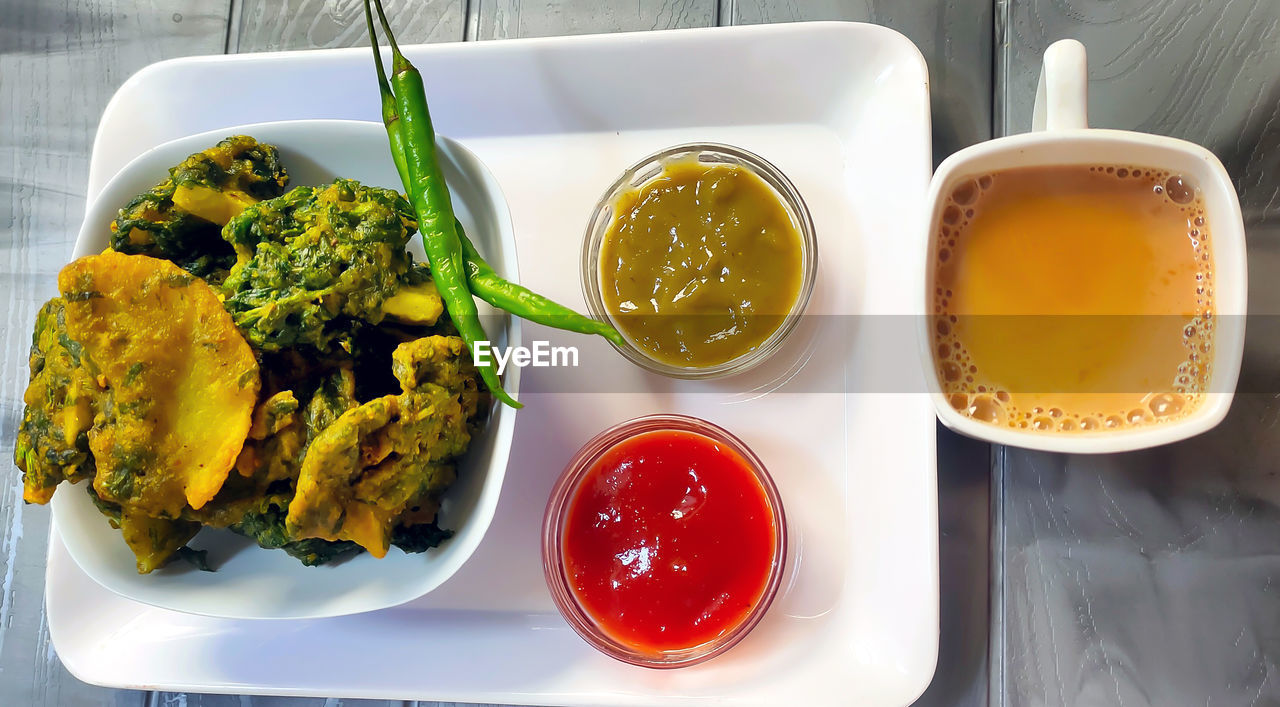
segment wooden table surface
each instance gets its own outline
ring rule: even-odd
[[[938,431],[943,635],[937,674],[921,705],[1280,704],[1280,600],[1270,589],[1280,584],[1276,466],[1280,344],[1265,335],[1266,320],[1251,323],[1245,379],[1250,387],[1221,429],[1203,439],[1149,454],[1083,459],[991,448]],[[1280,249],[1280,1],[1262,0],[839,0],[389,0],[403,42],[439,42],[821,19],[869,21],[892,26],[917,43],[930,65],[936,159],[993,135],[1027,130],[1040,52],[1055,38],[1077,36],[1090,50],[1093,124],[1170,134],[1203,143],[1220,154],[1239,187],[1249,227],[1253,314],[1280,311]],[[8,305],[0,324],[0,467],[11,457],[27,375],[26,353],[35,312],[54,292],[54,274],[67,259],[83,212],[89,153],[100,112],[115,89],[141,66],[175,56],[361,45],[365,40],[360,0],[0,0],[0,300]],[[116,691],[81,684],[62,668],[49,641],[42,611],[48,508],[22,505],[18,473],[0,487],[0,705],[105,705],[298,706],[351,704],[359,701]]]

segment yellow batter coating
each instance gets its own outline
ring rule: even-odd
[[[260,384],[257,360],[213,290],[204,282],[165,260],[109,252],[76,260],[61,271],[58,283],[66,304],[67,335],[82,346],[102,393],[87,440],[98,467],[93,486],[100,499],[120,505],[126,513],[141,513],[156,518],[177,518],[187,504],[198,510],[220,490],[248,435]]]

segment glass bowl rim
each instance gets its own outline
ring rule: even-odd
[[[616,327],[627,345],[609,344],[631,362],[649,371],[677,379],[714,379],[742,373],[762,363],[778,350],[796,328],[810,301],[817,278],[818,250],[815,227],[807,204],[792,181],[770,161],[753,152],[729,144],[712,142],[691,142],[674,145],[650,154],[629,166],[609,187],[595,205],[585,231],[581,255],[580,282],[588,310],[594,318],[608,322]],[[790,310],[775,330],[755,348],[724,362],[705,367],[679,366],[657,360],[634,343],[604,306],[599,279],[599,256],[604,237],[612,220],[611,206],[619,194],[626,189],[640,188],[662,174],[662,163],[687,155],[714,155],[725,159],[714,161],[746,168],[763,181],[776,196],[792,218],[798,230],[802,258],[800,287]],[[656,171],[645,168],[657,165]]]
[[[556,608],[574,631],[591,646],[614,659],[637,666],[664,669],[692,666],[709,660],[731,649],[750,633],[768,611],[781,585],[788,553],[786,519],[778,489],[764,464],[744,442],[726,430],[701,418],[676,414],[654,414],[631,419],[608,428],[587,441],[575,454],[553,486],[543,518],[541,545],[544,576]],[[564,570],[562,535],[567,513],[583,478],[601,456],[621,442],[648,433],[669,430],[693,433],[723,444],[741,456],[760,485],[774,521],[774,549],[766,582],[755,604],[739,623],[720,636],[697,646],[654,654],[640,652],[608,636],[577,601]]]

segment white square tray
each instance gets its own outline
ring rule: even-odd
[[[682,384],[627,371],[618,393],[564,392],[544,369],[526,369],[510,465],[494,525],[468,564],[436,592],[402,607],[342,618],[299,621],[231,621],[180,614],[123,600],[87,578],[68,557],[55,528],[51,532],[46,591],[50,632],[60,658],[73,674],[90,683],[139,689],[538,704],[618,705],[667,703],[903,705],[915,700],[932,678],[937,653],[939,597],[934,413],[921,381],[900,362],[916,360],[912,326],[880,327],[903,335],[858,336],[855,315],[912,315],[922,251],[919,224],[930,171],[928,86],[924,61],[909,40],[883,27],[846,23],[800,24],[412,47],[407,53],[425,76],[438,131],[462,141],[489,165],[509,199],[525,284],[581,309],[578,268],[582,234],[594,203],[617,175],[636,159],[673,143],[710,140],[736,144],[765,156],[790,176],[811,208],[818,235],[821,271],[809,313],[843,316],[810,317],[780,354],[746,381]],[[551,484],[573,452],[597,431],[622,420],[656,411],[702,416],[731,430],[753,448],[775,476],[787,511],[792,547],[782,588],[767,617],[740,646],[706,665],[658,672],[613,662],[582,642],[557,614],[543,585],[537,531]],[[368,49],[185,58],[147,67],[122,85],[102,117],[92,156],[89,198],[130,158],[165,140],[226,126],[290,118],[378,119],[378,101]],[[601,343],[558,333],[556,343],[579,345],[584,361],[609,354]]]

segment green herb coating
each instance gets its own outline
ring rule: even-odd
[[[412,279],[420,279],[405,248],[415,226],[411,206],[395,191],[362,185],[352,180],[338,179],[326,187],[298,187],[280,197],[252,205],[228,223],[222,236],[233,245],[240,259],[222,286],[226,308],[251,344],[260,351],[275,352],[287,347],[303,345],[327,352],[337,336],[354,325],[353,320],[376,324],[383,320],[382,304]]]

